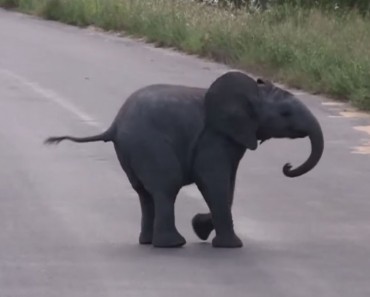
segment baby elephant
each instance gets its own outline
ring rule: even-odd
[[[192,221],[194,231],[200,239],[206,240],[214,228],[215,236],[212,242],[213,247],[233,248],[242,246],[242,241],[235,235],[231,209],[233,200],[236,171],[246,149],[255,150],[258,144],[271,138],[302,138],[308,136],[311,142],[311,152],[309,158],[301,165],[293,170],[290,164],[284,165],[283,172],[287,177],[295,177],[306,173],[316,166],[322,155],[324,147],[324,139],[319,123],[311,112],[292,94],[277,87],[268,81],[260,79],[255,80],[243,73],[236,71],[231,71],[217,78],[208,89],[177,85],[158,84],[145,87],[134,92],[122,106],[109,129],[99,135],[81,138],[66,136],[48,138],[45,142],[49,144],[67,140],[81,143],[85,142],[102,141],[113,143],[118,159],[132,186],[139,196],[142,211],[141,230],[139,240],[140,244],[152,244],[156,247],[179,247],[187,243],[175,226],[174,207],[177,194],[183,186],[195,183],[210,209],[210,213],[195,215]]]

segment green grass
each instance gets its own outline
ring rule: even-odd
[[[320,92],[341,100],[348,101],[363,109],[370,110],[370,19],[362,17],[354,12],[338,14],[323,12],[316,9],[304,9],[289,7],[277,7],[263,13],[249,13],[245,11],[234,12],[223,10],[189,1],[170,0],[0,0],[0,5],[17,8],[23,12],[32,13],[46,18],[81,26],[94,25],[109,30],[122,31],[142,37],[159,45],[175,47],[186,52],[212,58],[286,84],[313,92]]]

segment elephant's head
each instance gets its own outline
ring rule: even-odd
[[[260,79],[254,80],[250,77],[240,72],[233,71],[222,75],[212,83],[205,96],[205,104],[207,125],[229,137],[241,145],[252,150],[256,150],[258,139],[261,143],[271,138],[287,138],[291,139],[309,137],[311,144],[311,154],[305,162],[294,170],[288,162],[283,168],[283,173],[289,177],[296,177],[305,174],[316,166],[322,155],[324,147],[324,140],[320,125],[315,117],[306,106],[291,93],[275,86],[271,82]]]

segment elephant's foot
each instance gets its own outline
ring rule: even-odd
[[[185,245],[186,241],[184,237],[176,231],[177,232],[173,231],[175,232],[167,233],[169,232],[156,234],[154,238],[152,243],[154,247],[167,248],[176,247],[180,247],[184,245]]]
[[[193,217],[192,222],[192,226],[194,231],[199,238],[203,240],[207,240],[211,232],[212,232],[214,228],[211,216],[211,214],[197,214]]]
[[[139,239],[139,243],[143,245],[153,244],[152,243],[153,236],[152,232],[148,232],[142,231],[140,234]]]
[[[233,234],[234,235],[226,236],[222,236],[216,235],[216,236],[212,241],[213,248],[214,247],[221,248],[239,248],[243,246],[243,244],[239,237],[237,235]]]

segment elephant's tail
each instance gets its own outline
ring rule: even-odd
[[[44,144],[60,144],[58,143],[64,140],[68,140],[79,143],[84,143],[91,142],[102,141],[106,142],[113,141],[113,129],[112,127],[100,134],[92,136],[86,137],[79,137],[67,136],[51,137],[47,138],[44,142]]]

